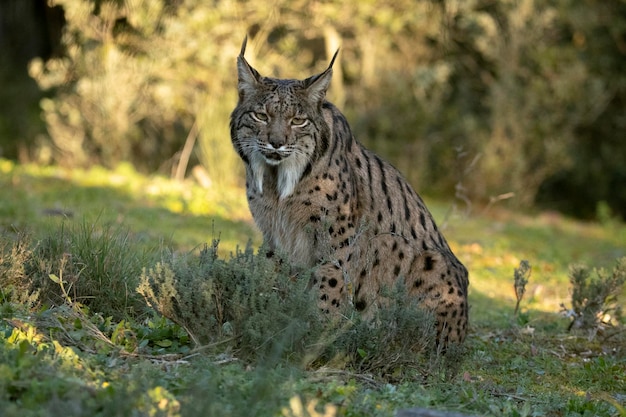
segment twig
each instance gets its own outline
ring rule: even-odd
[[[356,373],[351,372],[342,370],[334,369],[329,369],[323,368],[315,371],[314,370],[314,374],[318,374],[337,375],[343,377],[354,378],[366,383],[375,388],[379,388],[382,384],[378,381],[368,375]]]
[[[520,401],[529,401],[529,399],[527,398],[512,394],[496,392],[491,392],[492,395],[500,397],[505,397],[510,399],[514,399]]]
[[[178,181],[182,181],[186,172],[188,164],[196,139],[198,135],[198,124],[196,119],[189,132],[187,137],[183,148],[176,168],[175,179]]]
[[[484,213],[488,211],[491,207],[493,205],[497,202],[509,199],[515,197],[515,193],[513,192],[507,192],[509,193],[504,193],[497,196],[492,196],[489,198],[489,202],[485,207],[483,210]]]

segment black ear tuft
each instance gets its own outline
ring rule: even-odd
[[[238,90],[240,99],[257,89],[261,76],[247,61],[244,56],[247,43],[247,35],[243,41],[240,53],[237,59],[238,79]]]
[[[239,56],[242,57],[244,56],[247,43],[248,38],[247,35],[244,38],[241,48],[241,50]]]
[[[336,58],[337,57],[340,50],[339,47],[334,54],[332,58],[328,67],[328,69],[330,69],[332,68]],[[245,40],[244,42],[244,48],[245,46]]]
[[[330,63],[328,67],[325,71],[321,73],[308,78],[304,82],[305,86],[310,97],[315,101],[320,101],[320,102],[324,99],[332,78],[332,67],[339,52],[339,48],[333,56]]]

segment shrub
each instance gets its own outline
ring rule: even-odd
[[[562,306],[567,315],[573,319],[568,328],[588,331],[590,338],[612,325],[618,324],[621,318],[621,307],[618,303],[617,299],[626,280],[626,258],[620,258],[611,273],[603,269],[595,269],[591,272],[587,266],[575,266],[571,268],[570,279],[572,286],[572,308],[568,310]]]
[[[403,281],[388,291],[389,306],[378,308],[372,317],[364,318],[349,307],[341,314],[328,316],[320,312],[314,293],[309,287],[310,270],[295,272],[284,263],[269,259],[262,250],[256,255],[250,246],[238,251],[228,260],[217,258],[218,241],[197,253],[178,256],[171,255],[153,267],[144,269],[138,290],[150,306],[187,330],[197,347],[218,352],[230,352],[246,362],[263,363],[283,358],[308,368],[316,368],[329,364],[346,368],[355,372],[372,374],[390,381],[430,374],[433,362],[424,361],[435,347],[435,329],[433,315],[419,307],[419,301],[408,296]],[[451,362],[459,363],[457,354]]]
[[[112,167],[123,161],[130,161],[142,171],[174,170],[186,136],[191,144],[199,130],[200,151],[196,155],[204,164],[212,180],[233,182],[239,175],[227,175],[238,169],[238,158],[228,139],[228,116],[236,101],[234,68],[235,42],[231,53],[225,54],[216,39],[222,34],[238,30],[228,19],[228,5],[206,5],[199,1],[187,0],[174,5],[164,0],[144,0],[132,3],[116,1],[88,2],[81,0],[54,0],[53,4],[63,6],[66,21],[62,42],[65,49],[65,56],[44,62],[39,58],[30,62],[29,73],[43,90],[55,93],[41,101],[42,112],[52,144],[50,151],[58,163],[71,166],[88,166],[94,163]],[[246,31],[241,28],[241,39]],[[226,70],[227,61],[231,72]]]
[[[27,276],[25,265],[32,255],[28,236],[24,234],[19,234],[15,239],[7,234],[0,235],[0,302],[9,302],[23,304],[30,306],[38,302],[39,292],[35,290],[31,279]]]
[[[53,153],[57,162],[75,165],[98,163],[111,166],[128,159],[145,171],[175,167],[184,141],[199,144],[196,155],[216,183],[241,181],[241,165],[228,140],[228,116],[236,101],[235,57],[244,34],[249,34],[248,58],[267,76],[302,77],[323,68],[329,55],[341,46],[341,65],[336,65],[330,98],[347,113],[357,137],[392,160],[412,182],[431,193],[451,192],[462,184],[466,197],[485,202],[502,195],[515,195],[514,204],[530,206],[538,195],[543,203],[592,217],[596,202],[604,200],[618,214],[623,215],[624,147],[616,132],[623,131],[624,73],[619,29],[625,25],[620,1],[555,3],[547,0],[455,3],[454,7],[439,3],[399,0],[372,5],[357,1],[328,1],[323,8],[315,2],[291,0],[278,5],[271,2],[178,0],[95,1],[55,0],[49,3],[63,8],[66,22],[62,39],[65,56],[33,61],[28,71],[48,97],[40,102],[52,145],[42,154]],[[9,88],[23,103],[24,89]],[[603,137],[602,146],[596,146],[595,137]]]
[[[424,360],[430,355],[436,353],[435,348],[436,332],[434,314],[419,307],[420,300],[408,296],[404,280],[399,280],[394,287],[385,291],[389,304],[376,310],[373,317],[364,317],[354,312],[346,312],[333,330],[332,341],[324,344],[324,349],[317,360],[322,363],[326,361],[336,364],[342,363],[347,368],[360,373],[372,374],[388,380],[397,381],[407,378],[412,379],[419,375],[426,376],[431,370],[429,364]]]
[[[256,255],[249,244],[244,250],[238,250],[228,261],[217,257],[218,241],[211,246],[207,246],[197,255],[175,256],[143,271],[138,289],[150,306],[186,329],[197,346],[225,343],[235,349],[240,357],[247,360],[266,359],[276,354],[283,355],[303,354],[308,334],[317,334],[323,321],[308,288],[308,274],[304,272],[293,276],[286,266],[277,264],[263,254]]]
[[[516,305],[514,310],[514,314],[517,315],[519,311],[520,304],[526,291],[526,286],[530,277],[532,269],[530,263],[526,260],[521,260],[519,267],[514,269],[514,287],[516,298]]]

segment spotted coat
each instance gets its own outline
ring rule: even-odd
[[[319,304],[324,311],[336,311],[347,303],[367,314],[388,301],[381,293],[383,288],[392,287],[400,277],[404,280],[409,294],[419,298],[423,306],[434,311],[440,340],[446,344],[462,342],[466,336],[468,321],[468,272],[454,255],[423,201],[397,169],[363,146],[354,138],[346,119],[334,105],[325,100],[336,54],[327,70],[304,80],[285,80],[261,76],[244,58],[245,40],[238,61],[239,101],[231,116],[231,136],[234,147],[245,164],[247,196],[251,212],[270,249],[284,254],[296,265],[316,268],[312,284],[319,290]]]

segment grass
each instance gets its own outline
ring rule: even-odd
[[[121,225],[128,228],[134,239],[144,242],[149,246],[162,243],[180,250],[189,250],[217,237],[221,238],[223,255],[235,250],[238,244],[244,244],[252,237],[258,245],[259,238],[255,231],[245,201],[237,188],[218,188],[204,189],[190,182],[179,183],[160,177],[146,178],[137,173],[129,165],[122,165],[112,172],[97,167],[88,171],[26,165],[15,165],[6,159],[0,161],[0,230],[17,231],[27,230],[39,231],[57,227],[58,220],[67,219],[96,223],[100,225]]]
[[[272,282],[269,277],[289,277],[287,271],[272,273],[264,262],[244,250],[250,239],[254,248],[261,242],[247,211],[243,190],[232,188],[203,189],[190,182],[178,183],[160,177],[146,178],[123,166],[112,172],[98,168],[79,172],[0,161],[0,250],[0,280],[0,406],[4,416],[176,416],[209,415],[232,416],[392,416],[397,409],[419,407],[456,411],[474,415],[625,416],[626,395],[626,334],[609,330],[592,338],[584,332],[566,330],[571,321],[560,313],[562,303],[571,307],[570,265],[582,263],[611,270],[617,258],[626,256],[626,226],[610,218],[602,223],[581,223],[554,213],[519,214],[499,207],[469,214],[454,210],[445,202],[426,200],[454,249],[470,271],[471,330],[465,354],[453,378],[445,378],[427,357],[416,365],[417,371],[405,370],[410,366],[388,367],[392,344],[373,328],[371,337],[354,320],[346,337],[340,328],[332,335],[322,327],[297,334],[302,344],[285,346],[286,337],[277,334],[289,327],[289,310],[314,321],[306,305],[306,291],[287,301],[282,321],[262,321],[265,309],[285,308],[276,298],[264,303],[255,298],[253,311],[211,322],[193,321],[193,308],[235,311],[231,300],[249,300],[246,288],[258,295],[291,285],[289,280]],[[227,282],[252,282],[251,277],[268,277],[218,300],[196,288],[183,298],[189,302],[174,322],[146,306],[136,289],[158,263],[172,267],[180,278],[186,270],[192,284],[204,244],[220,236],[218,255],[203,267],[212,270],[198,276],[219,277]],[[522,260],[528,260],[532,269],[517,315],[513,273]],[[258,272],[251,276],[246,262],[257,262]],[[156,295],[154,305],[169,298]],[[270,290],[257,286],[270,280]],[[626,295],[622,289],[619,299],[623,307]],[[194,338],[201,339],[201,348],[194,344]]]

